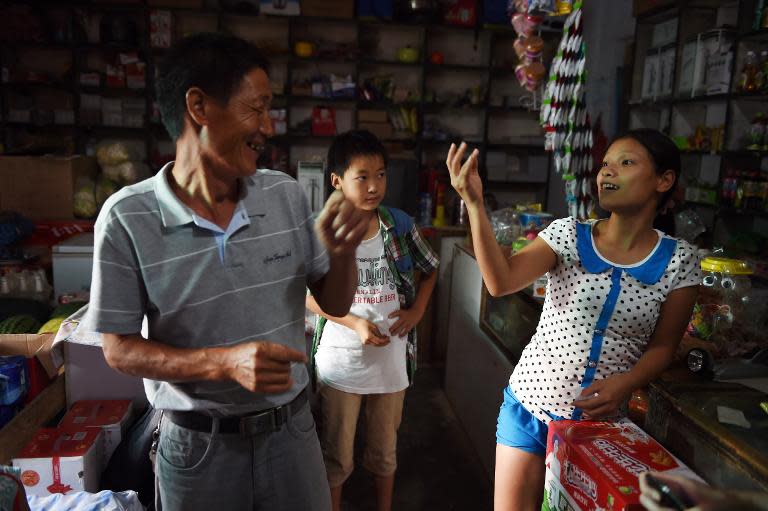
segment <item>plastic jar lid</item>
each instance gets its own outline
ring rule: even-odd
[[[701,262],[701,269],[704,271],[735,275],[750,275],[754,272],[745,261],[735,259],[715,257],[706,257]]]

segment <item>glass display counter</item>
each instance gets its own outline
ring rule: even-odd
[[[520,357],[523,349],[530,340],[536,329],[541,314],[543,301],[533,297],[529,289],[501,297],[492,297],[483,284],[479,323],[480,327],[495,343],[499,349],[507,355],[511,363],[516,363]]]

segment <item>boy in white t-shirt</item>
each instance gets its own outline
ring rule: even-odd
[[[307,295],[307,308],[320,315],[313,348],[315,372],[319,383],[322,420],[321,444],[325,461],[334,511],[340,511],[342,486],[353,470],[353,445],[361,403],[365,401],[366,425],[366,444],[362,464],[376,476],[378,511],[391,510],[396,460],[397,431],[401,420],[405,390],[411,382],[416,365],[416,326],[422,317],[436,282],[438,257],[421,235],[410,217],[402,211],[380,205],[386,191],[386,152],[380,141],[367,130],[346,132],[335,138],[329,150],[327,166],[328,181],[359,209],[369,214],[369,226],[363,242],[357,247],[358,287],[349,314],[343,317],[329,316],[320,309],[311,295]],[[415,278],[415,269],[423,274],[419,282]]]

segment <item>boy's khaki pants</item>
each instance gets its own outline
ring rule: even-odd
[[[389,476],[395,473],[397,464],[396,459],[397,431],[401,422],[405,390],[393,393],[363,395],[344,392],[322,384],[320,391],[320,399],[322,415],[321,445],[330,487],[335,488],[342,485],[352,472],[354,466],[353,453],[355,435],[361,404],[365,399],[365,420],[366,428],[364,453],[362,463],[365,468],[377,476]]]

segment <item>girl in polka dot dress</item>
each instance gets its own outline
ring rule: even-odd
[[[670,363],[691,315],[700,279],[696,248],[652,228],[656,216],[674,193],[680,170],[680,156],[676,146],[663,134],[654,130],[634,130],[616,139],[609,147],[597,178],[600,207],[611,213],[608,219],[584,222],[571,218],[556,220],[525,248],[507,259],[496,242],[483,203],[476,149],[462,165],[467,146],[451,146],[446,160],[453,185],[467,205],[476,257],[488,291],[495,297],[520,291],[544,273],[548,276],[546,296],[536,333],[524,350],[505,390],[497,425],[495,510],[539,510],[543,489],[547,425],[551,420],[613,418],[633,391],[653,381]]]

